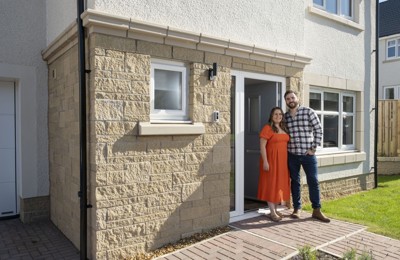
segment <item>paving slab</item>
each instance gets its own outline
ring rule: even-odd
[[[195,244],[175,252],[156,258],[157,260],[196,259],[290,259],[298,254],[298,249],[307,245],[313,248],[327,253],[337,257],[341,257],[352,248],[356,250],[359,257],[362,253],[369,252],[373,257],[373,259],[400,259],[400,240],[393,239],[367,232],[365,226],[332,219],[330,223],[326,223],[313,219],[310,213],[302,212],[302,219],[291,219],[289,216],[291,211],[283,210],[284,218],[279,222],[274,222],[263,214],[256,217],[235,222],[230,224],[234,230]]]
[[[9,219],[5,220],[0,220],[0,260],[18,259],[66,259],[70,260],[79,259],[79,250],[75,248],[73,244],[62,234],[50,220],[46,220],[27,224],[22,223],[20,219]]]

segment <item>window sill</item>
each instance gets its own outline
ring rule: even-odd
[[[387,58],[382,62],[384,63],[399,62],[400,61],[400,57],[395,57],[397,58]]]
[[[315,14],[334,21],[348,26],[356,29],[360,31],[364,31],[364,26],[362,26],[359,24],[353,21],[334,14],[331,14],[325,11],[320,9],[313,6],[309,6],[308,9],[309,13]]]
[[[157,123],[143,122],[139,122],[139,136],[160,135],[199,135],[205,133],[205,126],[201,123],[182,124],[176,123],[167,124],[165,123]]]
[[[320,167],[327,166],[331,166],[350,163],[361,162],[366,160],[366,153],[364,152],[346,152],[342,153],[330,154],[317,155],[318,166]]]

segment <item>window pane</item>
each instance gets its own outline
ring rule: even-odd
[[[333,111],[338,112],[339,110],[339,94],[337,93],[331,93],[325,92],[324,95],[324,110],[327,111]]]
[[[385,91],[385,97],[383,98],[388,99],[394,99],[394,88],[386,88]]]
[[[337,14],[338,13],[337,8],[337,0],[326,0],[326,10],[331,13]]]
[[[395,47],[389,47],[388,50],[388,57],[395,57]]]
[[[154,76],[155,87],[154,100],[154,109],[171,110],[182,110],[182,72],[162,70],[158,69],[155,69]]]
[[[352,0],[341,0],[341,14],[347,16],[351,17],[352,15]]]
[[[316,5],[323,6],[323,0],[313,0],[313,3]]]
[[[399,43],[397,47],[397,57],[400,57],[400,40]]]
[[[312,109],[320,111],[321,109],[321,93],[312,93],[311,91],[310,96],[310,106]]]
[[[249,101],[249,113],[250,125],[249,123],[250,128],[249,131],[254,133],[258,133],[260,130],[260,98],[258,97],[250,97],[248,101]]]
[[[343,111],[346,112],[354,112],[353,109],[353,97],[347,96],[343,96]]]
[[[392,41],[388,41],[387,47],[388,45],[387,52],[388,57],[395,57],[396,53],[395,55],[396,48],[395,50],[396,43],[395,40],[390,40]]]
[[[323,138],[324,142],[323,143],[323,147],[338,147],[338,121],[339,117],[336,115],[324,115],[323,118],[324,119],[323,124]]]
[[[344,116],[343,119],[343,143],[344,145],[348,145],[353,144],[353,116]]]

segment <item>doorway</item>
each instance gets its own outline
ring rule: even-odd
[[[16,164],[15,127],[15,88],[13,82],[4,82],[0,81],[0,156],[0,218],[17,215],[16,192]]]
[[[255,212],[260,208],[268,207],[266,203],[257,199],[260,151],[259,144],[259,133],[264,125],[268,122],[270,112],[273,107],[278,106],[283,107],[283,89],[285,89],[285,78],[276,76],[238,71],[232,71],[232,82],[231,119],[232,139],[233,169],[231,175],[231,218],[241,216],[248,212]]]

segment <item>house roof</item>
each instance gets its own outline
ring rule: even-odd
[[[379,4],[379,14],[380,18],[379,25],[379,37],[389,36],[390,35],[399,34],[400,32],[400,0],[388,0]]]

